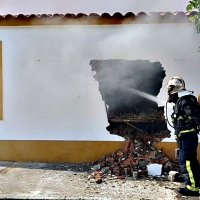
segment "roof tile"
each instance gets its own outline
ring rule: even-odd
[[[27,15],[25,14],[11,15],[13,14],[0,15],[0,26],[8,26],[13,25],[11,26],[26,25],[50,25],[59,24],[63,25],[70,24],[84,24],[91,25],[96,24],[94,25],[109,24],[115,24],[146,23],[190,23],[189,17],[197,13],[197,12],[193,11],[189,12],[178,11],[173,13],[169,12],[152,12],[148,14],[142,11],[136,14],[132,12],[127,12],[124,16],[121,12],[116,12],[112,15],[105,12],[100,15],[96,13],[91,13],[88,15],[84,13],[72,14],[73,13],[58,14],[60,13],[48,14],[31,14]],[[48,19],[48,22],[45,20],[42,19]],[[56,20],[60,18],[60,21]]]

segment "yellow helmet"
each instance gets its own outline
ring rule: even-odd
[[[185,84],[184,80],[180,77],[179,76],[175,76],[171,78],[166,85],[167,90],[168,88],[168,93],[170,94],[174,94],[180,91],[185,89]]]

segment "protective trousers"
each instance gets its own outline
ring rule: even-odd
[[[185,186],[188,190],[193,191],[199,191],[199,164],[197,158],[198,137],[198,136],[196,132],[192,132],[190,133],[183,133],[181,136],[178,141],[179,153],[179,163],[181,172],[183,177],[185,181]]]

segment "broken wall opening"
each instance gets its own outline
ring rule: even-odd
[[[122,137],[131,139],[136,137],[139,135],[156,135],[162,139],[170,136],[165,119],[164,112],[164,106],[160,107],[158,105],[155,101],[148,99],[145,94],[156,96],[159,94],[165,74],[165,71],[160,62],[150,62],[146,60],[133,60],[112,59],[108,60],[90,60],[91,69],[97,73],[94,76],[95,80],[99,82],[99,89],[106,108],[108,120],[110,126],[106,128],[110,133],[122,136]],[[135,90],[143,92],[144,96],[135,93]]]

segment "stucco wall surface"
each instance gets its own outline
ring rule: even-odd
[[[193,24],[145,24],[101,26],[70,26],[58,26],[0,27],[0,40],[2,41],[3,75],[3,119],[0,123],[0,140],[91,140],[122,141],[123,138],[109,134],[105,128],[108,124],[105,106],[98,88],[98,83],[93,77],[93,73],[89,64],[90,60],[95,59],[121,59],[159,61],[166,71],[166,76],[163,82],[164,85],[170,77],[176,75],[182,76],[186,83],[187,89],[195,91],[195,95],[200,94],[199,65],[199,58],[198,47],[200,43],[200,35],[194,33]],[[167,99],[167,92],[163,85],[159,95],[158,95],[160,105]],[[144,74],[141,78],[147,81]],[[171,109],[169,107],[168,114],[170,116]]]

